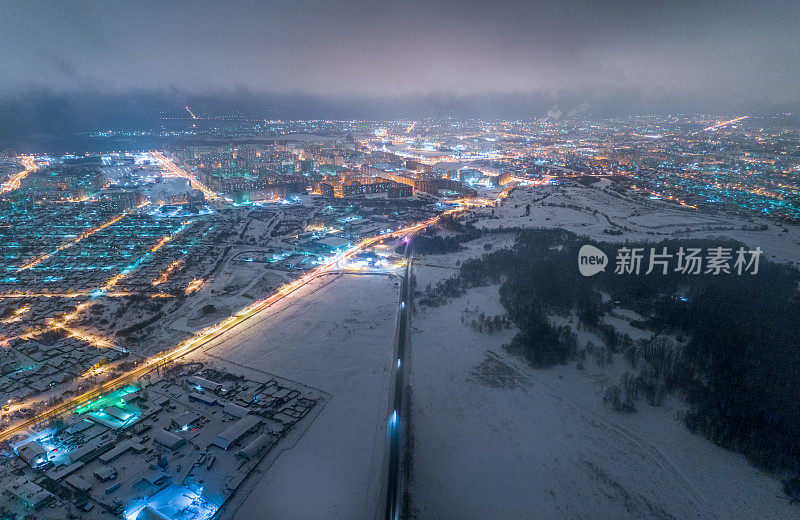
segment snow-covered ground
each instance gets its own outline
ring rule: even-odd
[[[417,518],[502,519],[556,518],[617,519],[795,519],[799,511],[782,497],[780,481],[752,467],[742,456],[722,449],[688,431],[676,416],[681,403],[669,400],[660,408],[640,402],[636,414],[619,414],[602,406],[603,388],[625,362],[617,357],[612,366],[599,368],[590,356],[585,371],[577,371],[575,364],[537,371],[501,348],[514,335],[514,329],[482,335],[460,321],[466,306],[492,315],[503,313],[495,286],[475,289],[439,308],[422,308],[413,316],[410,383],[413,390],[413,442],[412,505]],[[425,266],[417,266],[417,277],[427,279]]]
[[[184,333],[193,333],[203,328],[217,323],[235,311],[245,307],[256,300],[262,299],[273,293],[281,285],[291,280],[289,273],[265,268],[260,264],[230,261],[237,253],[232,253],[221,271],[209,281],[202,284],[178,316],[170,324],[171,329]],[[213,306],[213,310],[206,310],[209,305]]]
[[[669,238],[686,238],[725,237],[742,241],[752,247],[760,247],[770,260],[793,263],[800,257],[800,226],[779,223],[761,218],[747,218],[722,214],[710,215],[672,203],[656,200],[651,200],[631,192],[623,193],[602,189],[611,185],[605,180],[591,186],[552,186],[517,188],[497,207],[478,210],[474,214],[479,219],[476,225],[481,228],[516,227],[537,227],[560,228],[605,241],[658,241]],[[622,231],[620,235],[603,234],[603,230]],[[527,204],[531,206],[530,215],[525,215]],[[755,229],[764,224],[767,230]]]
[[[505,313],[498,300],[498,286],[474,289],[440,307],[419,307],[412,317],[410,385],[413,391],[411,507],[417,518],[456,518],[719,519],[796,519],[799,509],[784,498],[780,481],[749,464],[743,456],[723,449],[700,436],[691,434],[679,418],[684,403],[671,396],[658,408],[639,400],[636,413],[621,414],[603,406],[603,392],[631,367],[618,355],[611,365],[599,367],[591,354],[580,372],[573,363],[551,369],[536,369],[502,349],[515,333],[514,329],[480,334],[461,320],[468,307],[467,323],[480,311],[489,316]],[[478,210],[469,217],[478,228],[545,227],[566,229],[601,241],[642,240],[688,237],[731,237],[762,248],[770,259],[792,264],[800,257],[800,228],[758,219],[702,214],[692,209],[601,189],[608,180],[593,187],[552,186],[517,189],[497,206]],[[456,273],[461,262],[488,252],[513,244],[513,233],[489,235],[464,244],[465,250],[454,254],[417,257],[413,265],[418,291]],[[652,334],[630,326],[629,320],[637,318],[621,309],[603,319],[636,338]],[[603,343],[594,333],[578,331],[579,342]],[[603,230],[623,231],[621,235],[609,235]],[[754,229],[766,223],[767,230]]]
[[[398,288],[396,278],[383,276],[331,275],[311,284],[213,343],[204,351],[204,356],[266,371],[324,391],[330,395],[322,410],[292,447],[273,457],[268,456],[253,477],[237,492],[223,509],[221,518],[248,519],[252,518],[297,519],[357,519],[374,517],[380,495],[383,472],[388,394],[397,314]]]

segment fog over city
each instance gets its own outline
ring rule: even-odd
[[[800,102],[800,40],[794,35],[800,15],[797,2],[528,2],[438,2],[402,1],[389,3],[331,2],[71,2],[4,3],[0,8],[3,58],[0,62],[0,105],[6,114],[2,130],[9,132],[40,130],[48,124],[29,117],[44,112],[80,127],[91,122],[117,122],[178,97],[207,105],[210,110],[240,109],[287,117],[415,117],[433,111],[447,115],[489,117],[541,117],[554,108],[566,115],[582,113],[613,115],[647,112],[792,111]],[[90,117],[85,113],[88,108],[100,109]]]

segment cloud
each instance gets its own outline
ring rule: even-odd
[[[436,95],[462,98],[492,93],[510,96],[534,94],[583,95],[594,108],[594,97],[631,92],[656,104],[683,99],[690,102],[747,106],[799,103],[800,44],[791,21],[800,17],[798,2],[692,2],[685,0],[658,2],[566,0],[533,2],[461,0],[399,0],[388,3],[291,1],[287,2],[239,1],[208,3],[146,1],[126,3],[81,0],[63,3],[34,1],[22,3],[0,2],[0,32],[3,36],[3,58],[0,62],[0,92],[24,92],[33,88],[72,93],[94,85],[111,94],[144,91],[177,91],[195,94],[243,90],[263,94],[302,94],[326,97],[403,97]],[[763,71],[775,59],[779,65]]]

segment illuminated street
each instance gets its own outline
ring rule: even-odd
[[[23,180],[32,172],[38,168],[33,157],[20,157],[20,164],[25,168],[18,173],[12,175],[0,185],[0,195],[11,192],[19,188]]]

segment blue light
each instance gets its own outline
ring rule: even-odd
[[[174,519],[210,520],[218,510],[219,506],[204,496],[201,486],[196,491],[187,486],[173,484],[156,493],[147,500],[137,500],[130,504],[123,514],[124,520],[135,520],[143,509],[148,506],[163,515]],[[187,512],[193,516],[186,516]]]

